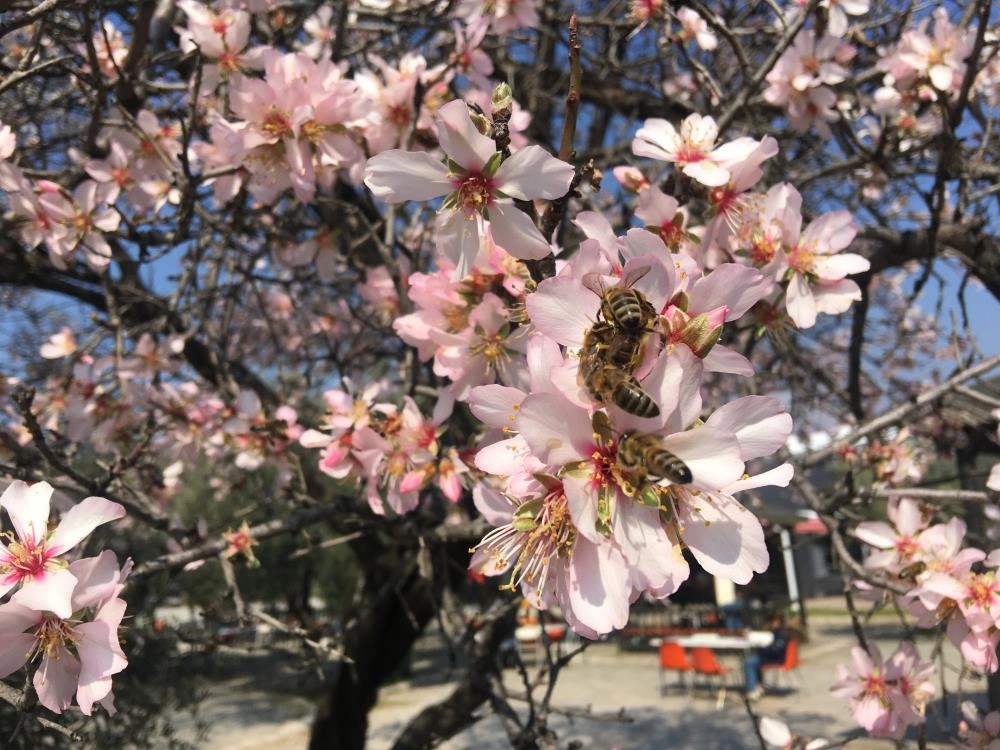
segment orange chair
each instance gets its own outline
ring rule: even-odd
[[[800,663],[799,656],[799,645],[797,641],[793,639],[789,639],[786,647],[784,663],[776,664],[761,664],[762,676],[769,670],[774,670],[776,674],[775,682],[778,683],[778,677],[783,674],[788,676],[790,681],[794,678],[798,683],[798,668]]]
[[[715,708],[720,709],[724,706],[727,689],[727,676],[732,670],[718,662],[714,653],[711,649],[703,647],[695,647],[690,650],[694,672],[709,677],[715,676],[719,677],[720,685]]]
[[[659,649],[660,679],[660,689],[661,695],[666,692],[665,675],[666,671],[675,671],[679,674],[678,686],[685,687],[684,675],[692,671],[693,667],[688,661],[684,648],[676,642],[666,641],[661,644]]]

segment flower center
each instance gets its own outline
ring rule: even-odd
[[[75,646],[78,640],[70,623],[60,618],[46,615],[42,621],[36,633],[36,650],[45,654],[51,658],[58,658],[60,649],[71,645]]]
[[[772,261],[777,251],[779,244],[777,238],[771,236],[767,233],[754,237],[750,245],[748,256],[755,265],[765,265]]]
[[[286,114],[280,111],[272,104],[261,125],[261,130],[270,137],[279,138],[292,134],[293,131],[290,120]]]
[[[467,213],[479,213],[492,202],[494,187],[492,179],[477,171],[471,171],[466,174],[457,185],[457,207]]]
[[[917,551],[918,547],[916,541],[907,535],[905,535],[897,540],[895,546],[897,552],[900,558],[907,559],[913,556]]]
[[[887,692],[887,686],[883,675],[879,674],[869,674],[864,680],[864,686],[863,688],[865,695],[879,700],[884,705],[888,705]]]
[[[658,233],[663,241],[671,251],[676,251],[680,248],[686,237],[683,226],[684,224],[684,216],[679,214],[674,216],[672,220],[662,223],[658,229]]]
[[[975,576],[973,580],[968,586],[966,592],[967,601],[984,609],[988,609],[995,600],[995,592],[992,578],[984,576]]]
[[[33,540],[24,541],[16,540],[10,532],[4,535],[8,537],[7,549],[10,555],[8,559],[0,564],[0,570],[12,570],[18,573],[19,578],[31,578],[43,573],[48,559],[44,542],[37,544]]]
[[[789,263],[794,269],[803,274],[812,272],[815,262],[815,253],[812,247],[799,244],[794,247],[789,255]]]

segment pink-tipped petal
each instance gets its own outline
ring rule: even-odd
[[[17,534],[22,541],[40,542],[46,536],[49,511],[49,504],[53,489],[46,481],[38,482],[30,486],[20,480],[14,480],[0,496],[0,506],[6,509]]]
[[[48,553],[53,556],[58,555],[74,547],[85,538],[98,526],[124,517],[126,513],[124,506],[104,498],[91,496],[86,498],[65,513],[46,547]]]

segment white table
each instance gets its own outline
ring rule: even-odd
[[[689,635],[668,637],[663,640],[677,643],[685,648],[702,647],[717,651],[738,651],[745,652],[757,648],[767,647],[774,641],[774,634],[770,631],[748,631],[745,636],[734,636],[715,633],[696,633]]]

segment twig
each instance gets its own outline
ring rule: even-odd
[[[249,535],[256,541],[296,530],[304,526],[317,522],[344,510],[344,500],[340,498],[326,504],[307,509],[287,517],[273,520],[250,528]],[[157,572],[182,567],[192,562],[214,556],[224,551],[230,542],[221,537],[194,548],[162,556],[138,565],[129,577],[129,583]]]
[[[65,55],[42,62],[29,70],[21,71],[16,71],[0,82],[0,93],[28,78],[39,73],[48,68],[55,66],[72,59],[70,55]]]
[[[252,617],[280,631],[298,638],[306,645],[318,652],[348,663],[353,663],[353,660],[338,650],[333,648],[327,644],[313,640],[305,630],[297,626],[290,626],[259,610],[253,609],[248,613]]]
[[[82,737],[69,728],[43,717],[34,714],[30,712],[22,713],[22,716],[26,715],[31,717],[43,727],[56,732],[66,737],[74,743],[78,743],[82,742]],[[17,709],[22,711],[23,697],[22,692],[0,681],[0,699],[8,703]]]
[[[353,540],[362,536],[364,532],[358,531],[344,535],[325,540],[317,544],[296,550],[288,555],[288,559],[291,560],[306,556],[317,550],[330,548]]]
[[[983,374],[1000,365],[1000,354],[983,361],[972,367],[957,374],[943,383],[919,395],[910,401],[886,412],[862,425],[846,435],[838,439],[825,448],[810,453],[796,460],[797,464],[804,468],[811,467],[836,454],[840,444],[854,442],[864,437],[901,421],[918,409],[934,401],[963,382]]]
[[[41,426],[32,410],[32,406],[36,393],[33,388],[18,386],[12,395],[12,399],[36,447],[48,464],[54,469],[71,479],[87,492],[108,497],[124,506],[128,511],[155,528],[169,530],[172,524],[170,518],[157,508],[138,503],[108,492],[109,481],[99,481],[88,477],[78,472],[55,453],[47,441]]]
[[[938,500],[949,500],[959,502],[989,502],[993,500],[991,493],[983,491],[948,489],[943,490],[919,488],[871,488],[870,495],[874,497],[905,497],[917,499]]]
[[[745,106],[750,96],[755,93],[759,85],[774,66],[781,55],[793,41],[795,37],[819,4],[819,0],[811,0],[808,4],[800,13],[793,24],[788,27],[778,43],[764,62],[742,87],[729,106],[717,120],[718,129],[721,134],[726,130],[736,116]]]
[[[582,69],[580,61],[580,53],[581,47],[577,31],[577,17],[574,12],[569,19],[569,52],[570,74],[569,89],[566,96],[566,110],[564,115],[559,154],[560,159],[568,162],[572,157],[574,146],[577,118],[580,100],[580,88],[582,80]]]
[[[865,651],[869,651],[869,645],[861,623],[853,597],[853,593],[852,582],[845,571],[842,577],[844,585],[844,595],[854,632],[859,644]]]
[[[16,17],[0,24],[0,38],[15,30],[31,24],[43,15],[56,8],[68,0],[45,0],[21,16]]]
[[[767,745],[762,735],[760,727],[760,720],[753,708],[748,694],[745,689],[742,694],[742,699],[746,713],[749,717],[761,750],[768,750]]]

